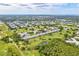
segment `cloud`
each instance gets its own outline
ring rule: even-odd
[[[2,6],[11,6],[11,4],[1,3],[0,4]]]
[[[54,14],[58,15],[59,13],[59,15],[64,14],[75,14],[79,15],[79,3],[12,3],[10,4],[0,3],[0,14]],[[3,6],[7,6],[8,7],[3,7]]]
[[[32,9],[32,5],[30,4],[16,4],[17,7],[27,9]]]
[[[45,3],[32,3],[32,5],[43,5],[47,3]]]
[[[32,7],[28,7],[30,6],[26,7],[28,9],[32,9]]]
[[[50,3],[32,3],[31,5],[35,7],[37,9],[43,9],[41,10],[46,9],[50,8]]]
[[[21,6],[29,6],[26,4],[18,4]]]
[[[35,3],[31,4],[37,7],[48,7],[50,5],[47,3]]]
[[[49,7],[49,5],[45,4],[36,6],[37,7]]]

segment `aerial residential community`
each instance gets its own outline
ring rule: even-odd
[[[56,16],[55,15],[56,18],[53,17],[55,16],[49,16],[51,15],[47,16],[38,16],[40,15],[36,16],[35,15],[33,16],[28,16],[24,15],[23,17],[29,17],[32,19],[27,18],[27,20],[24,19],[20,20],[19,19],[21,16],[18,15],[14,16],[13,14],[14,17],[13,17],[9,15],[10,16],[7,16],[7,18],[12,17],[10,21],[8,20],[0,20],[0,46],[1,44],[0,49],[1,49],[0,51],[0,55],[5,56],[3,55],[10,56],[46,56],[53,55],[51,56],[57,55],[79,55],[78,50],[79,52],[79,26],[78,22],[75,22],[78,20],[73,21],[73,17],[74,17],[78,18],[77,17],[79,16],[75,16],[71,17],[73,16],[66,17],[65,15],[65,18],[62,19],[62,17],[64,16],[60,16],[61,17],[61,19],[57,17],[59,17],[59,16]],[[0,17],[1,19],[5,19],[3,18],[6,17],[6,15]],[[20,16],[19,17],[17,21],[17,19],[16,16]],[[13,19],[15,16],[15,20],[13,20]],[[45,20],[42,19],[47,19]],[[48,19],[49,18],[51,19]],[[73,53],[74,51],[74,54]]]
[[[79,4],[77,3],[73,4],[75,3],[0,3],[0,56],[79,56],[79,12],[78,14],[79,10]]]

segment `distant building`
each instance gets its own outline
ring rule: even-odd
[[[8,26],[12,29],[18,28],[17,27],[14,23],[8,22],[7,21]]]
[[[22,39],[26,39],[31,35],[26,32],[23,33],[19,33],[19,34]]]
[[[72,24],[72,21],[70,20],[60,19],[56,19],[56,21],[61,23],[62,24]]]
[[[79,40],[78,42],[75,38],[71,38],[71,39],[65,41],[66,43],[75,44],[77,46],[79,46]]]

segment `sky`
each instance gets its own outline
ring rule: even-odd
[[[18,3],[10,3],[0,2],[0,13],[1,15],[5,15],[8,14],[6,15],[11,14],[16,14],[14,15],[19,14],[23,14],[24,16],[24,14],[28,15],[29,14],[34,15],[32,14],[38,15],[36,14],[40,15],[38,14],[45,15],[79,15],[79,3],[20,3],[22,2]]]

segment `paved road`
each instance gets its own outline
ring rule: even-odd
[[[28,36],[27,38],[27,36],[23,38],[25,40],[38,37],[39,36],[45,35],[51,33],[58,32],[59,30],[60,29],[56,30],[50,31],[44,33],[36,34],[38,35]]]

